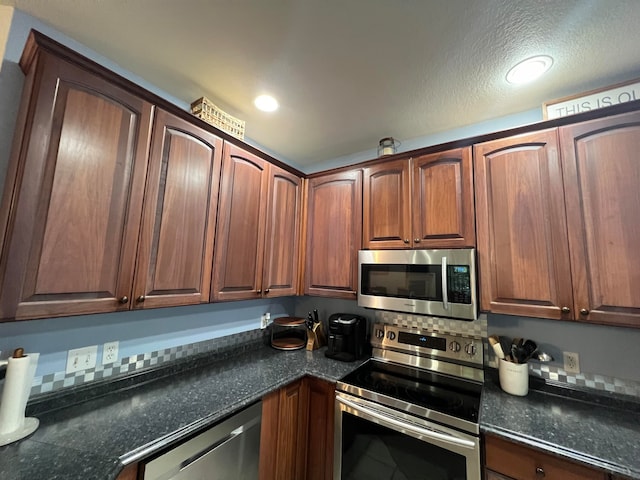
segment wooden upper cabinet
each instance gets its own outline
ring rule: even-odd
[[[261,294],[262,265],[264,250],[266,212],[265,200],[269,181],[269,163],[259,157],[232,144],[226,142],[224,148],[216,242],[215,243],[212,300],[220,301],[259,298]]]
[[[442,248],[475,247],[475,226],[471,146],[427,155],[411,159],[403,159],[380,163],[363,170],[363,249],[402,248]]]
[[[357,291],[357,255],[361,244],[362,214],[362,173],[359,169],[311,178],[308,182],[307,207],[305,294],[312,295],[354,299]]]
[[[299,264],[302,206],[302,179],[276,166],[271,165],[269,178],[269,198],[267,206],[266,233],[262,284],[263,296],[271,297],[296,295],[298,291],[299,275]]]
[[[640,296],[637,289],[640,284],[640,180],[640,112],[591,121],[560,128],[561,148],[563,160],[571,261],[573,276],[575,318],[584,321],[640,327]]]
[[[2,284],[0,306],[2,319],[26,319],[124,310],[129,308],[146,176],[152,105],[111,84],[100,76],[92,74],[42,50],[22,64],[27,76],[25,87],[28,96],[23,97],[16,138],[7,176],[2,208],[3,227],[6,233],[1,260]],[[37,49],[31,36],[26,51]]]
[[[472,153],[471,146],[427,155],[412,159],[413,189],[412,195],[413,227],[412,237],[414,248],[443,248],[476,247]]]
[[[190,123],[164,111],[158,110],[155,118],[140,240],[133,303],[133,308],[150,308],[163,306],[191,304],[209,301],[220,170],[222,154],[222,140]]]
[[[493,312],[547,318],[570,319],[573,302],[562,175],[556,130],[548,130],[479,144],[474,147],[475,165],[475,181],[481,308]]]
[[[410,164],[408,159],[401,159],[377,164],[363,169],[363,249],[405,248],[412,246]]]

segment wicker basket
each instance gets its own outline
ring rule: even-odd
[[[191,103],[191,113],[199,118],[216,127],[240,139],[244,139],[245,125],[245,121],[236,118],[228,114],[222,110],[205,97],[202,97]]]

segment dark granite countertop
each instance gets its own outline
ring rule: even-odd
[[[252,350],[223,360],[203,360],[171,370],[171,375],[150,380],[143,377],[116,391],[69,406],[35,414],[41,420],[39,429],[25,440],[0,448],[0,478],[7,480],[59,479],[96,480],[115,479],[125,465],[136,462],[180,441],[185,436],[214,424],[224,417],[258,400],[264,395],[305,375],[310,375],[334,382],[357,367],[363,362],[344,363],[325,358],[323,350],[312,352],[304,350],[284,352],[260,346]],[[634,479],[640,479],[640,415],[637,409],[620,409],[608,402],[597,404],[533,390],[525,397],[516,397],[502,392],[494,379],[488,378],[483,391],[480,418],[481,431],[495,435]]]
[[[306,375],[310,375],[334,382],[363,362],[344,363],[326,358],[323,350],[312,352],[302,350],[285,352],[259,346],[255,351],[176,373],[166,377],[64,408],[36,415],[40,420],[40,426],[36,432],[25,440],[0,448],[0,478],[4,480],[32,480],[36,479],[95,480],[115,479],[124,465],[135,462],[161,450],[191,433],[213,424],[229,414],[258,400],[267,393]]]
[[[572,396],[566,396],[571,393],[550,389],[543,391],[530,390],[526,397],[513,396],[502,391],[497,381],[489,377],[483,389],[480,417],[481,432],[492,434],[591,466],[601,468],[608,472],[640,480],[640,405],[621,402],[617,399],[600,395],[586,396],[578,392]]]

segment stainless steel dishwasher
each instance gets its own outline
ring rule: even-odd
[[[204,432],[183,443],[145,464],[143,480],[253,480],[258,478],[262,402],[259,402],[237,413]]]

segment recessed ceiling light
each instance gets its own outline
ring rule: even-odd
[[[260,95],[254,99],[254,105],[259,109],[266,112],[272,112],[278,109],[279,105],[277,100],[273,97],[269,95]]]
[[[506,80],[510,83],[515,84],[522,84],[530,82],[538,78],[547,71],[549,70],[553,63],[553,59],[549,56],[544,55],[529,58],[519,63],[510,69],[506,76]]]

